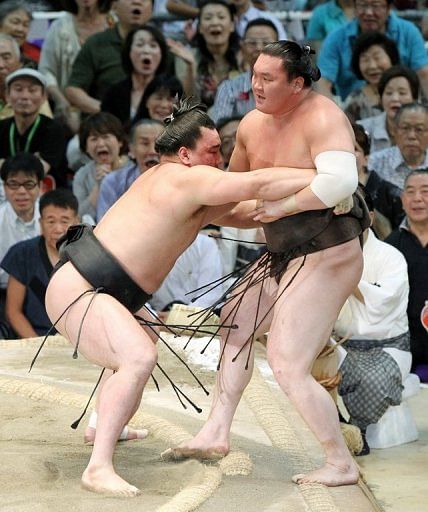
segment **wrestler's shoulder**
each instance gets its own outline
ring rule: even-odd
[[[343,111],[334,101],[327,97],[314,91],[313,92],[308,99],[307,108],[308,112],[315,116],[324,113],[329,116],[333,116],[337,117],[346,118],[346,115]]]
[[[248,130],[249,128],[253,128],[262,124],[267,115],[255,109],[246,114],[241,120],[238,128],[241,133],[244,130]]]
[[[245,115],[242,119],[240,124],[244,123],[251,123],[260,121],[267,116],[263,113],[256,109],[254,109],[245,114]]]
[[[301,111],[299,116],[304,124],[307,128],[319,130],[324,128],[339,127],[350,123],[345,113],[340,109],[338,105],[328,98],[315,92],[305,106],[304,112]]]

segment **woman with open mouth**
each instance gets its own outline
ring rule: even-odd
[[[371,153],[393,146],[395,144],[394,133],[394,119],[397,112],[402,105],[418,101],[420,88],[419,78],[413,70],[403,66],[393,66],[383,73],[378,86],[379,93],[383,110],[382,114],[357,121],[363,126],[370,136],[371,144]]]
[[[125,40],[122,55],[123,67],[128,76],[125,80],[111,86],[104,97],[102,102],[101,109],[114,115],[125,125],[125,129],[129,129],[134,120],[146,87],[156,75],[167,71],[170,60],[168,46],[161,32],[152,25],[141,25],[130,32]]]
[[[105,0],[63,0],[61,5],[65,13],[51,24],[45,38],[40,57],[39,71],[43,73],[48,82],[47,91],[55,106],[55,116],[68,124],[73,134],[78,131],[80,116],[79,112],[72,107],[64,92],[69,80],[74,62],[81,48],[89,37],[114,26],[114,20],[109,10],[109,2]]]
[[[91,158],[90,162],[79,169],[74,176],[73,185],[73,192],[79,201],[79,217],[88,216],[84,221],[95,224],[96,218],[96,208],[100,185],[106,175],[123,167],[128,161],[127,153],[128,149],[126,135],[119,119],[109,113],[101,112],[90,116],[82,122],[79,133],[80,148]]]
[[[190,71],[188,66],[181,68],[181,62],[176,62],[177,75],[183,84],[184,89],[187,95],[192,95],[201,99],[208,107],[213,104],[218,85],[224,80],[238,75],[240,71],[237,56],[239,52],[239,37],[234,28],[234,6],[229,4],[224,0],[204,0],[201,4],[197,32],[192,41],[194,62],[196,62]]]

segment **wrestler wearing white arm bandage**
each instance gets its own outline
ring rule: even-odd
[[[351,209],[352,205],[352,194],[356,190],[358,183],[358,173],[355,154],[347,151],[326,151],[318,154],[314,160],[317,174],[309,186],[314,195],[328,207],[336,207],[335,213],[345,213]],[[298,212],[299,208],[296,198],[296,193],[282,201],[282,210],[284,214],[292,214]]]
[[[358,185],[358,174],[355,154],[345,151],[325,151],[317,155],[314,160],[317,174],[310,185],[312,191],[327,207],[333,207],[338,203],[352,195]]]

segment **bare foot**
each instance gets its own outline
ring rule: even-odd
[[[178,461],[186,459],[191,458],[199,460],[218,460],[222,459],[226,454],[227,456],[228,451],[221,451],[221,449],[203,449],[183,447],[178,447],[174,448],[170,448],[161,453],[162,460],[167,461]]]
[[[292,481],[297,484],[319,483],[328,486],[333,486],[352,485],[357,483],[359,478],[359,471],[356,465],[353,463],[346,467],[340,467],[327,462],[323,467],[305,474],[297,474],[292,477]]]
[[[124,480],[118,475],[114,471],[111,467],[107,468],[104,467],[95,469],[91,468],[86,469],[82,476],[82,486],[87,490],[98,493],[107,494],[124,497],[134,497],[140,494],[140,490],[134,486],[131,485]]]
[[[119,441],[141,440],[146,438],[149,433],[147,429],[143,429],[139,430],[133,429],[127,426],[125,426],[118,440]],[[84,443],[89,445],[93,445],[95,438],[96,433],[96,429],[88,426],[85,431],[84,438]]]

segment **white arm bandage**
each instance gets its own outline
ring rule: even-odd
[[[355,155],[346,151],[326,151],[317,155],[314,160],[317,172],[317,174],[310,185],[312,191],[327,207],[332,207],[352,194],[356,190],[358,183],[358,174]]]

